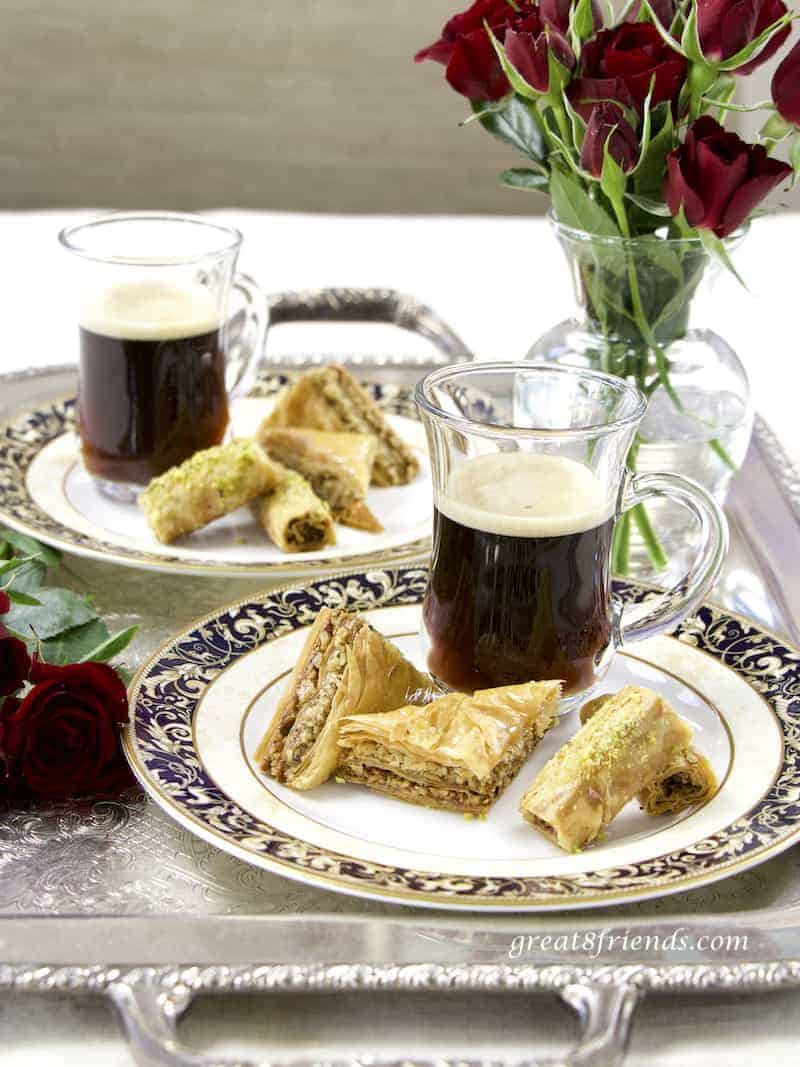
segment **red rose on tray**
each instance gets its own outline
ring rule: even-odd
[[[791,175],[791,166],[769,157],[763,146],[748,144],[735,133],[726,131],[712,116],[701,116],[688,130],[684,143],[668,155],[668,170],[664,192],[669,211],[676,216],[682,206],[689,225],[712,230],[720,239],[728,236],[741,226],[753,210],[778,184]]]
[[[70,794],[115,790],[131,784],[133,780],[120,749],[119,727],[128,720],[128,705],[125,687],[116,672],[107,664],[91,662],[62,666],[49,665],[34,659],[29,675],[35,685],[21,701],[6,700],[0,709],[0,734],[8,784],[41,797],[58,797]]]
[[[4,626],[0,622],[0,699],[16,692],[27,678],[30,666],[30,659],[24,642],[17,638],[10,635]],[[5,595],[0,592],[0,597]]]
[[[667,101],[675,102],[686,77],[687,61],[665,43],[655,26],[649,23],[624,23],[616,28],[602,31],[584,45],[578,77],[569,88],[570,101],[587,121],[595,103],[611,100],[641,110],[654,78],[651,106]]]
[[[698,31],[701,46],[704,56],[711,61],[719,61],[728,59],[752,42],[761,33],[787,13],[787,9],[782,0],[701,0],[697,5]],[[772,37],[756,57],[736,69],[736,74],[747,75],[769,59],[781,46],[789,35],[791,27],[786,25]]]

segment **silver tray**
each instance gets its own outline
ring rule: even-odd
[[[106,994],[116,1006],[137,1063],[201,1067],[219,1062],[186,1051],[176,1042],[176,1023],[196,993],[403,990],[557,993],[576,1010],[584,1025],[580,1045],[558,1063],[607,1064],[622,1062],[634,1006],[645,992],[740,992],[800,986],[800,870],[795,849],[756,869],[707,888],[623,909],[605,909],[563,927],[551,918],[440,919],[373,902],[353,900],[285,881],[224,855],[174,824],[137,791],[118,799],[0,809],[0,990]],[[751,448],[728,499],[733,547],[713,600],[800,644],[800,576],[794,562],[800,521],[800,475],[762,419],[757,419]],[[102,612],[118,625],[141,625],[128,659],[137,665],[172,632],[216,606],[264,587],[262,581],[157,576],[71,557],[64,584],[92,588]],[[431,310],[387,291],[345,291],[273,297],[273,322],[334,315],[343,300],[349,320],[393,321],[430,339],[436,350],[429,359],[363,355],[351,362],[364,379],[410,385],[430,366],[471,355]],[[75,391],[75,368],[61,366],[0,376],[0,416]],[[612,936],[643,937],[643,951],[605,949],[588,961],[586,950],[548,952],[542,948],[515,960],[508,957],[514,937],[590,934],[603,928]],[[694,937],[743,936],[732,951],[671,951],[663,942],[678,927]],[[298,359],[270,356],[267,372],[296,369]]]

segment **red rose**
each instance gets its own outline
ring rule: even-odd
[[[712,61],[726,60],[748,45],[766,29],[788,12],[783,0],[698,0],[698,32],[702,51],[706,58]],[[786,25],[772,37],[759,54],[753,59],[736,69],[736,74],[747,75],[775,54],[789,35],[791,26]]]
[[[569,27],[570,14],[573,0],[540,0],[539,7],[540,13],[545,24],[563,34],[567,34]],[[601,28],[603,20],[598,0],[592,0],[592,12],[595,31]]]
[[[776,107],[780,115],[788,122],[800,126],[800,41],[790,51],[781,62],[774,73],[771,86],[772,96]]]
[[[114,670],[106,664],[90,662],[61,667],[34,661],[31,667],[31,680],[37,683],[20,703],[5,701],[0,711],[3,734],[3,752],[11,785],[25,788],[37,796],[54,797],[87,792],[105,792],[131,784],[132,778],[120,750],[119,727],[128,720],[128,704],[124,685]]]
[[[711,116],[702,116],[694,122],[687,132],[684,143],[672,151],[667,158],[668,170],[665,186],[665,198],[671,213],[677,215],[682,205],[689,225],[711,230],[721,238],[728,236],[744,223],[754,208],[782,181],[792,174],[791,166],[769,157],[763,145],[749,145],[733,132],[728,132]]]
[[[432,59],[446,65],[446,78],[454,89],[472,101],[496,101],[509,94],[511,87],[503,71],[491,40],[485,29],[484,20],[498,41],[505,41],[509,30],[523,37],[523,41],[511,44],[518,54],[524,54],[523,64],[530,74],[534,68],[536,80],[531,82],[537,89],[542,80],[541,65],[544,54],[546,74],[546,41],[543,23],[537,7],[527,2],[520,2],[513,6],[505,0],[477,0],[469,9],[451,18],[445,26],[440,39],[416,54],[415,62]],[[572,55],[564,40],[567,53]]]
[[[664,101],[677,102],[678,95],[685,80],[687,68],[686,60],[665,43],[654,25],[647,23],[625,23],[613,29],[602,31],[585,43],[581,56],[580,75],[569,88],[570,101],[588,122],[594,103],[612,100],[641,110],[654,78],[651,102],[652,107]]]
[[[5,590],[0,590],[0,615],[8,613],[11,607],[9,596]]]
[[[528,84],[541,93],[546,93],[549,86],[549,64],[548,57],[551,50],[558,61],[569,70],[575,66],[575,57],[565,37],[555,29],[545,33],[537,19],[531,16],[521,25],[520,29],[508,28],[505,35],[504,46],[508,59]]]
[[[621,108],[613,103],[602,103],[594,106],[585,132],[580,159],[581,167],[597,178],[601,177],[603,167],[605,146],[608,141],[609,153],[625,172],[632,170],[638,159],[640,148],[638,136],[625,117]]]
[[[26,647],[23,641],[10,635],[5,627],[0,622],[0,698],[17,691],[28,676],[31,663]]]

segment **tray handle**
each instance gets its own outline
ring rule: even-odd
[[[433,309],[411,296],[391,289],[338,287],[272,294],[267,298],[270,308],[270,325],[298,322],[327,321],[388,323],[413,332],[429,340],[450,362],[471,361],[475,356],[455,332]]]
[[[119,981],[109,987],[108,994],[115,1007],[137,1067],[267,1067],[264,1061],[226,1059],[195,1053],[181,1044],[177,1037],[177,1022],[191,1004],[193,992],[181,983],[166,989],[161,985]],[[621,1067],[627,1050],[632,1019],[641,991],[630,985],[614,985],[588,982],[566,986],[561,993],[562,998],[577,1014],[581,1023],[581,1034],[578,1043],[567,1055],[553,1059],[526,1059],[524,1067]],[[416,1067],[485,1067],[486,1060],[427,1060],[415,1058]],[[313,1067],[317,1061],[294,1058],[290,1060],[269,1060],[269,1067]],[[325,1060],[326,1067],[353,1067],[361,1061],[353,1057],[346,1060]],[[369,1058],[370,1067],[400,1067],[402,1061]],[[506,1067],[508,1060],[492,1060],[493,1067]]]

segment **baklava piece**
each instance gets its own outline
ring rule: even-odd
[[[198,452],[184,462],[152,480],[145,491],[139,497],[139,503],[155,536],[163,543],[170,543],[249,503],[277,485],[282,477],[279,470],[257,443],[247,438]]]
[[[411,449],[391,427],[384,415],[369,395],[344,367],[332,364],[306,372],[283,391],[266,422],[270,427],[291,427],[372,435],[376,441],[376,452],[372,474],[372,483],[379,486],[402,485],[412,481],[419,471],[419,462]]]
[[[323,783],[336,769],[340,754],[338,734],[341,719],[351,713],[370,713],[388,711],[406,703],[430,686],[430,679],[411,664],[394,644],[375,630],[359,614],[323,608],[312,627],[271,723],[256,753],[257,762],[268,775],[297,789],[309,789]]]
[[[336,776],[408,802],[479,816],[484,814],[513,779],[537,743],[557,719],[561,682],[538,682],[477,691],[472,696],[453,692],[422,706],[407,706],[379,715],[350,715],[342,721],[339,737],[342,754]]]
[[[377,449],[377,439],[370,434],[342,433],[305,429],[272,427],[263,423],[255,437],[272,458],[297,472],[307,479],[316,494],[330,506],[334,519],[346,525],[372,532],[381,532],[383,527],[367,505],[366,494],[369,487]]]
[[[648,689],[628,685],[603,705],[542,769],[522,799],[520,811],[530,824],[566,851],[577,851],[601,838],[609,824],[628,802],[663,776],[677,754],[690,746],[692,729],[664,700]]]
[[[707,759],[692,745],[676,753],[663,773],[638,794],[638,802],[648,815],[656,816],[668,813],[677,813],[705,802],[714,794],[717,788],[716,776]],[[612,694],[605,694],[591,700],[581,708],[580,716],[582,724],[586,722],[609,701],[613,699]]]

